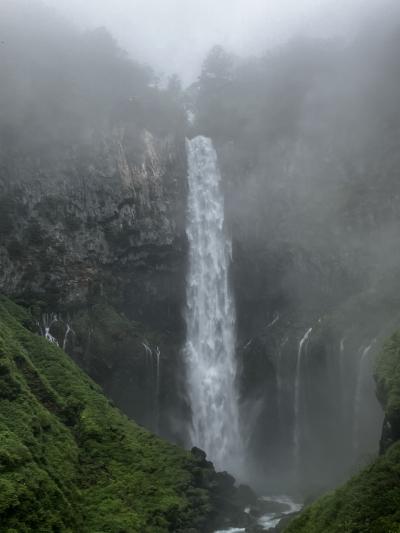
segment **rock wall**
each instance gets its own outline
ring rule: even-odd
[[[182,439],[182,428],[167,430],[175,424],[167,417],[182,418],[172,413],[186,408],[179,366],[183,331],[182,308],[184,304],[185,250],[186,161],[183,138],[171,137],[157,138],[145,130],[139,134],[133,130],[114,129],[106,134],[89,137],[86,144],[34,156],[11,153],[1,153],[0,180],[0,292],[34,308],[39,328],[44,331],[46,326],[59,344],[97,381],[125,412],[148,427],[175,440]],[[163,406],[163,413],[156,413],[156,402]],[[159,358],[160,371],[153,368]],[[66,336],[68,326],[72,331]]]
[[[84,305],[95,291],[106,291],[122,300],[135,299],[135,313],[145,313],[146,301],[152,297],[175,298],[169,287],[171,283],[166,279],[182,269],[182,251],[184,247],[185,164],[182,141],[172,138],[156,139],[147,131],[142,132],[139,139],[132,139],[129,131],[114,130],[107,136],[92,138],[87,145],[70,148],[63,153],[32,157],[13,154],[3,157],[0,175],[1,227],[0,255],[1,259],[0,290],[4,293],[26,299],[42,299],[51,305],[64,308]]]

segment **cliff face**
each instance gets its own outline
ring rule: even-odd
[[[44,333],[46,326],[61,347],[67,339],[65,347],[75,360],[93,376],[128,414],[156,430],[156,391],[160,377],[156,368],[156,358],[163,374],[161,395],[170,388],[168,404],[177,409],[184,408],[178,370],[182,330],[181,312],[184,304],[186,167],[183,139],[176,137],[155,137],[144,129],[140,134],[127,128],[110,130],[107,135],[88,136],[87,143],[60,151],[54,146],[50,154],[21,155],[10,151],[1,154],[0,191],[1,215],[0,234],[0,292],[35,307],[36,320]]]
[[[31,306],[43,334],[48,326],[50,334],[129,416],[162,436],[185,445],[190,414],[185,395],[185,377],[182,357],[186,251],[185,222],[186,192],[186,159],[182,137],[155,137],[145,130],[138,134],[127,128],[88,138],[87,143],[63,151],[29,157],[11,153],[3,154],[1,180],[1,291]],[[381,331],[376,317],[380,316],[390,298],[369,294],[366,302],[343,303],[347,277],[336,262],[330,267],[330,255],[321,249],[307,250],[273,233],[266,234],[261,222],[250,231],[241,211],[237,211],[238,195],[244,198],[243,185],[236,191],[225,168],[227,222],[233,233],[234,249],[232,277],[238,316],[238,342],[242,405],[252,416],[246,418],[245,432],[254,464],[256,481],[287,487],[293,474],[294,389],[299,341],[308,329],[313,328],[303,369],[303,383],[313,381],[302,407],[313,443],[306,444],[311,451],[303,460],[311,486],[337,482],[349,467],[325,469],[326,457],[346,454],[352,464],[353,391],[357,381],[358,357]],[[366,438],[364,451],[375,450],[380,417]],[[346,358],[348,381],[343,385],[340,357]],[[252,217],[263,219],[267,214],[256,208]],[[347,403],[347,413],[337,413],[340,402]],[[342,434],[337,435],[337,420],[341,420]],[[337,284],[342,288],[340,294],[333,298]],[[220,163],[227,164],[223,150]],[[340,353],[343,339],[346,353]]]
[[[278,308],[252,335],[243,341],[240,349],[242,364],[242,388],[245,404],[254,416],[248,418],[249,443],[259,472],[263,467],[265,479],[273,486],[294,486],[305,494],[317,494],[342,483],[371,456],[377,455],[384,413],[384,392],[378,387],[381,406],[376,398],[376,385],[373,380],[374,362],[388,336],[398,327],[400,322],[398,292],[393,290],[396,284],[392,279],[365,291],[328,310],[315,309],[314,313],[295,314]],[[301,423],[299,443],[301,483],[293,479],[294,436],[297,410],[297,422]],[[386,415],[385,429],[381,445],[384,450],[397,432],[395,418]],[[298,390],[296,407],[296,383]]]
[[[65,153],[49,156],[17,157],[11,154],[4,158],[0,177],[1,197],[1,268],[0,289],[3,293],[44,300],[59,307],[72,307],[85,303],[93,292],[102,290],[102,282],[112,276],[112,292],[125,290],[130,278],[136,280],[135,288],[143,306],[151,293],[166,296],[165,278],[181,269],[179,254],[183,245],[182,234],[184,230],[185,166],[181,143],[173,138],[156,139],[147,131],[142,132],[133,153],[129,131],[115,130],[107,137],[93,139],[86,145],[68,149]],[[158,290],[148,286],[149,275]],[[147,275],[142,273],[145,263]]]

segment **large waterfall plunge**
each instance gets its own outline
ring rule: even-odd
[[[235,349],[235,313],[233,300],[229,289],[228,272],[231,253],[231,244],[224,234],[224,205],[216,154],[210,139],[197,137],[187,143],[189,192],[188,199],[187,232],[189,243],[189,270],[187,280],[187,307],[186,312],[187,338],[185,350],[187,369],[188,391],[192,412],[191,444],[204,449],[216,466],[238,473],[242,454],[237,393],[235,385],[236,372]]]

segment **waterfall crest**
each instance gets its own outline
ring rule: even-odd
[[[187,371],[188,393],[192,412],[191,443],[204,449],[216,466],[237,473],[240,468],[242,449],[239,421],[238,396],[235,384],[236,375],[235,344],[235,310],[228,279],[228,273],[231,255],[231,244],[224,232],[224,202],[220,186],[221,178],[218,167],[217,156],[210,139],[200,136],[186,142],[188,161],[188,187],[187,235],[189,242],[189,267],[186,286],[186,315],[187,337],[185,349]]]

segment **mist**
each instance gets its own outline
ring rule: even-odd
[[[194,452],[203,466],[207,464],[200,446],[218,469],[227,471],[256,492],[249,520],[271,524],[341,483],[381,455],[397,440],[396,424],[391,423],[378,367],[389,337],[400,328],[400,61],[400,7],[396,1],[364,0],[243,1],[125,0],[2,0],[0,10],[0,291],[33,313],[29,328],[60,348],[99,385],[120,410],[158,437]],[[241,507],[239,523],[227,519],[226,527],[250,527]]]
[[[233,53],[240,55],[258,54],[299,34],[316,37],[337,38],[351,38],[371,11],[381,4],[376,0],[338,0],[284,0],[280,2],[258,0],[210,1],[198,2],[194,0],[167,0],[163,2],[156,0],[117,0],[111,4],[105,0],[89,0],[83,3],[78,1],[46,0],[46,4],[50,5],[83,28],[106,26],[120,43],[134,58],[152,65],[159,74],[169,75],[176,73],[187,83],[194,81],[199,73],[204,56],[213,45],[220,44]]]

